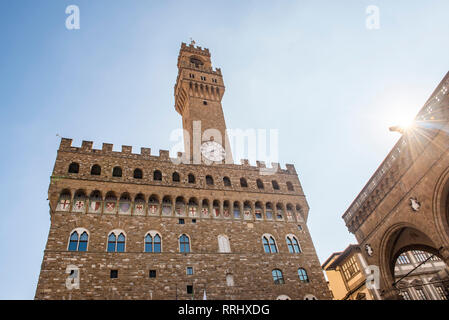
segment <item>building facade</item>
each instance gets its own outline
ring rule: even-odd
[[[368,265],[378,266],[380,271],[380,294],[383,299],[402,299],[396,278],[396,259],[405,252],[416,250],[424,251],[437,257],[448,266],[449,260],[449,97],[449,72],[437,87],[416,117],[414,125],[410,128],[401,130],[402,136],[344,214],[343,218],[349,231],[354,234],[362,250],[363,255]],[[449,279],[446,275],[442,282],[447,290],[449,286]]]
[[[287,164],[284,170],[277,163],[268,168],[262,161],[251,167],[246,159],[239,164],[233,164],[221,102],[224,86],[220,69],[212,69],[209,50],[192,45],[182,44],[178,61],[179,72],[175,88],[175,108],[181,116],[185,133],[185,152],[174,159],[164,150],[159,151],[159,155],[152,155],[150,148],[142,148],[139,154],[133,152],[130,146],[122,146],[122,152],[113,151],[113,145],[104,143],[101,150],[93,149],[93,142],[83,141],[80,147],[72,146],[72,139],[62,139],[57,155],[48,193],[51,224],[35,298],[40,299],[303,299],[329,299],[330,295],[307,225],[309,208],[294,166]]]
[[[329,287],[333,295],[333,300],[378,300],[375,290],[368,288],[366,284],[367,276],[365,272],[367,265],[365,260],[358,245],[350,245],[342,252],[335,252],[323,263],[322,267],[325,272],[328,279]]]
[[[439,258],[426,252],[417,250],[403,252],[397,259],[395,266],[395,286],[398,290],[398,294],[405,300],[448,300],[448,295],[444,281],[445,275],[449,273],[449,270],[444,262]],[[350,245],[342,252],[338,252],[334,253],[323,263],[322,267],[325,272],[328,279],[328,284],[335,300],[378,300],[382,298],[379,291],[374,286],[370,287],[367,286],[367,279],[370,275],[366,269],[368,266],[362,253],[361,248],[357,245]]]
[[[415,250],[402,253],[397,259],[395,267],[395,281],[401,297],[405,300],[448,300],[449,294],[444,282],[445,276],[449,271],[444,261],[437,257],[420,250]]]

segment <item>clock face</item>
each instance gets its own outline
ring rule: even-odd
[[[225,158],[225,151],[223,147],[218,143],[213,141],[209,141],[204,143],[203,143],[201,147],[201,152],[204,157],[209,160],[214,162],[221,161]]]

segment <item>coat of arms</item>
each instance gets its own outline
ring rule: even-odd
[[[412,210],[416,212],[420,210],[421,205],[419,201],[418,202],[417,198],[410,198],[410,205],[412,209]]]

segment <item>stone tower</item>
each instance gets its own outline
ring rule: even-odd
[[[197,163],[201,163],[201,158],[216,162],[221,162],[232,163],[232,155],[228,137],[226,131],[226,125],[221,102],[225,90],[221,70],[212,68],[210,50],[194,46],[193,41],[190,45],[182,44],[178,59],[178,74],[175,89],[175,108],[182,117],[183,127],[185,131],[184,136],[185,151],[188,158]],[[215,141],[211,143],[206,143],[211,140]]]
[[[51,224],[35,297],[42,299],[202,299],[205,291],[208,299],[329,299],[330,295],[307,226],[309,208],[294,166],[289,164],[283,169],[274,162],[271,176],[260,172],[267,167],[262,161],[251,167],[246,159],[241,164],[221,163],[216,146],[210,144],[210,138],[206,137],[206,147],[199,146],[202,158],[211,158],[209,165],[202,159],[200,164],[172,161],[167,150],[161,150],[153,156],[149,147],[135,154],[130,146],[122,146],[121,152],[114,151],[111,144],[104,143],[102,149],[93,149],[93,142],[85,141],[78,147],[72,145],[72,140],[63,138],[58,151],[48,192]],[[182,115],[184,128],[192,134],[195,121],[201,121],[201,132],[207,136],[207,130],[215,128],[225,137],[225,124],[221,104],[224,88],[220,70],[212,71],[209,50],[182,44],[178,63],[179,73],[175,89],[176,110]],[[225,156],[232,157],[229,151]]]

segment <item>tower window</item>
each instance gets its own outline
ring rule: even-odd
[[[183,253],[189,253],[190,251],[190,240],[187,235],[184,234],[180,236],[179,242],[180,252]]]
[[[248,187],[247,180],[245,178],[241,178],[240,181],[241,187],[246,188]]]
[[[309,278],[307,273],[305,269],[303,268],[299,268],[298,270],[298,274],[300,281],[304,283],[308,283],[309,282]]]
[[[272,272],[273,279],[275,284],[284,284],[284,281],[282,271],[278,269],[274,269]]]
[[[195,176],[193,174],[189,174],[188,177],[188,183],[193,183],[191,184],[195,183]]]
[[[99,176],[101,173],[101,167],[98,165],[93,165],[91,169],[91,175],[95,175]]]
[[[149,278],[156,278],[157,273],[156,270],[150,270],[149,273]]]
[[[74,162],[69,165],[68,173],[75,173],[75,174],[79,173],[79,164]]]
[[[287,187],[289,191],[294,191],[294,188],[292,183],[291,182],[287,182]]]
[[[187,267],[186,270],[186,274],[189,275],[193,275],[193,267]]]
[[[257,185],[258,189],[264,189],[264,185],[262,181],[263,180],[257,179],[257,180]]]
[[[143,173],[141,169],[135,169],[134,171],[134,175],[133,175],[135,179],[142,179],[143,177]]]
[[[195,77],[195,75],[191,73],[189,75],[190,78],[194,79]]]
[[[179,219],[178,223],[181,224],[185,224],[185,220],[183,219]]]
[[[223,180],[224,186],[230,187],[231,186],[231,182],[229,177],[224,177]]]
[[[118,278],[118,270],[111,270],[110,273],[110,277],[111,279],[115,279]]]
[[[193,294],[193,285],[187,285],[187,294]]]
[[[203,105],[208,105],[207,101],[205,99],[203,102]]]
[[[114,176],[112,177],[122,177],[122,169],[119,167],[114,167],[112,175]]]
[[[172,181],[175,182],[180,182],[180,177],[179,173],[175,172],[174,172],[172,176]]]
[[[155,172],[154,170],[153,179],[156,181],[162,181],[162,175],[161,171],[157,170]]]
[[[214,181],[212,177],[213,176],[207,175],[206,178],[206,184],[209,185],[214,185]]]
[[[277,181],[273,180],[272,183],[272,185],[274,190],[279,190],[280,189],[279,185]]]

